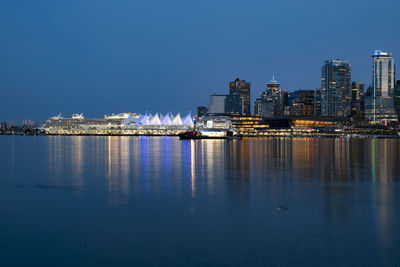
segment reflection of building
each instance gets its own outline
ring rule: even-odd
[[[230,82],[229,86],[230,94],[232,94],[235,92],[239,94],[243,99],[243,115],[249,115],[251,114],[250,105],[250,83],[245,81],[246,80],[241,80],[237,77],[234,82]]]
[[[299,90],[289,94],[289,115],[292,116],[307,116],[309,117],[314,116],[314,107],[315,103],[314,91],[312,90]]]
[[[224,169],[226,170],[226,177],[229,181],[228,185],[229,195],[232,202],[234,202],[236,207],[244,205],[244,206],[248,205],[250,201],[251,179],[250,171],[251,167],[251,145],[250,141],[247,140],[243,142],[233,143],[225,143],[223,153],[226,158],[226,164]]]
[[[287,93],[280,88],[280,84],[273,79],[267,85],[267,90],[261,94],[261,98],[257,99],[255,103],[255,115],[270,118],[280,118],[284,116],[284,110],[285,102],[287,102]]]
[[[380,124],[389,122],[390,121],[397,121],[397,116],[394,107],[394,97],[395,75],[395,69],[394,60],[392,57],[391,53],[378,50],[373,53],[372,76],[372,91],[370,96],[366,100],[366,112],[365,116],[367,121],[371,123],[376,123]]]
[[[351,94],[352,90],[351,85],[351,66],[348,61],[338,60],[326,60],[322,68],[322,76],[321,80],[322,84],[321,93],[321,116],[338,117],[349,117],[351,110]]]
[[[210,95],[210,104],[208,109],[208,113],[211,114],[224,114],[225,112],[225,100],[227,96],[228,95],[222,95],[214,93]]]
[[[363,121],[364,119],[365,106],[364,95],[364,83],[362,82],[352,82],[352,93],[351,110],[351,114],[354,119],[357,120]]]

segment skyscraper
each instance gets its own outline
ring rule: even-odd
[[[225,101],[225,113],[231,115],[243,115],[243,106],[244,108],[243,101],[243,97],[239,94],[237,92],[233,91],[232,93],[226,96]]]
[[[341,60],[335,59],[337,60],[326,60],[322,68],[322,76],[321,80],[322,84],[321,93],[321,116],[338,117],[346,117],[350,116],[351,112],[351,95],[352,91],[351,80],[351,64],[347,61]]]
[[[230,94],[233,94],[233,92],[237,92],[243,99],[243,115],[249,115],[251,114],[250,105],[250,83],[245,81],[246,80],[241,80],[238,78],[236,78],[235,81],[229,83]]]
[[[394,94],[394,101],[395,109],[399,120],[400,118],[400,80],[397,80],[395,85]]]
[[[286,92],[280,89],[280,84],[273,77],[273,80],[267,83],[267,87],[266,91],[262,93],[261,97],[255,101],[255,107],[256,115],[264,117],[273,118],[279,118],[284,116],[284,105],[286,100],[285,96],[287,96]]]
[[[315,96],[314,91],[312,90],[299,90],[289,94],[289,101],[290,111],[289,115],[292,116],[305,116],[310,117],[314,116]]]
[[[392,121],[397,121],[397,115],[394,108],[394,97],[395,75],[395,66],[393,56],[388,52],[384,52],[380,50],[376,50],[372,56],[372,91],[366,102],[366,119],[369,123],[376,124],[383,124]]]
[[[315,103],[314,110],[315,116],[321,116],[321,99],[322,89],[320,88],[316,88],[315,93]]]
[[[352,91],[351,112],[351,116],[352,116],[354,120],[363,121],[364,119],[365,110],[364,89],[364,82],[352,82]]]
[[[227,96],[228,95],[222,95],[214,93],[210,95],[210,104],[208,110],[208,114],[224,114],[225,112],[225,100]]]

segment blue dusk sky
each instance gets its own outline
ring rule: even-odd
[[[209,105],[209,95],[213,92],[228,93],[228,82],[238,77],[251,82],[252,102],[260,95],[274,72],[283,89],[290,91],[301,89],[314,89],[320,86],[321,66],[326,59],[345,59],[351,62],[353,80],[370,83],[371,71],[371,55],[375,49],[389,50],[400,63],[400,46],[399,21],[400,0],[328,0],[230,1],[204,0],[200,1],[152,0],[145,1],[123,0],[1,0],[0,5],[0,120],[17,121],[28,119],[42,121],[61,112],[66,117],[74,113],[84,113],[86,117],[101,117],[105,114],[124,112],[179,112],[186,113],[191,109],[195,114],[197,105]]]

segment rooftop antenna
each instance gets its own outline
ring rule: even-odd
[[[275,81],[274,72],[273,73],[273,79],[271,80]]]

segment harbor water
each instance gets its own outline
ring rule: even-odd
[[[205,265],[340,266],[400,266],[400,139],[348,138],[246,138],[242,140],[180,140],[176,137],[78,136],[0,136],[0,266],[126,266],[159,265],[201,266]]]

